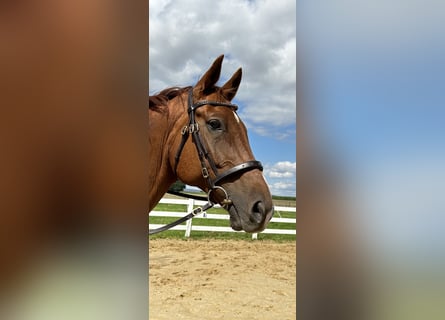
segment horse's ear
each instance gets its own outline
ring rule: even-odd
[[[222,64],[223,58],[224,60],[224,55],[221,55],[215,60],[210,68],[198,82],[195,86],[195,90],[200,93],[205,93],[213,88],[219,79],[221,71]]]
[[[240,84],[242,76],[242,70],[240,67],[232,76],[221,88],[221,92],[224,97],[230,101],[234,98],[236,94]]]

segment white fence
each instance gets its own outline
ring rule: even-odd
[[[185,230],[185,237],[190,237],[192,230],[198,231],[219,232],[244,232],[242,231],[234,231],[231,227],[211,226],[198,226],[196,225],[192,227],[192,219],[210,219],[229,220],[229,215],[223,214],[208,214],[205,212],[187,221],[185,225],[179,225],[172,228],[169,230]],[[187,205],[187,212],[152,211],[150,214],[151,217],[175,217],[179,218],[184,216],[187,213],[192,211],[195,205],[203,205],[207,202],[190,199],[186,200],[180,199],[172,199],[162,198],[159,203],[168,204],[176,204]],[[273,234],[296,234],[296,229],[265,229],[260,233]],[[291,223],[296,224],[296,219],[290,218],[281,218],[273,217],[270,222]],[[296,212],[296,208],[292,207],[287,207],[275,206],[275,212]],[[155,229],[164,225],[159,224],[149,224],[149,229]],[[252,239],[257,239],[257,233],[252,233]],[[217,204],[215,207],[219,207]]]

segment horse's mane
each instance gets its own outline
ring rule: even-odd
[[[172,87],[165,89],[158,93],[149,97],[149,109],[156,110],[160,110],[162,106],[166,106],[168,102],[178,96],[191,89],[191,85],[187,87]]]

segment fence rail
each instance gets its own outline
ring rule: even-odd
[[[207,212],[203,212],[203,214],[195,216],[194,218],[188,220],[185,225],[179,225],[172,228],[169,230],[176,230],[185,231],[185,237],[190,237],[192,231],[223,232],[244,232],[242,231],[236,231],[229,227],[215,226],[208,226],[192,225],[192,221],[195,219],[206,219],[229,220],[229,215],[225,214],[208,214]],[[193,199],[184,200],[186,199],[172,199],[162,198],[159,203],[168,204],[178,204],[187,206],[186,212],[155,211],[150,212],[150,217],[175,217],[177,218],[182,217],[187,213],[192,211],[195,205],[203,205],[207,202]],[[261,233],[270,234],[281,234],[296,235],[296,229],[274,229],[270,228],[262,231]],[[283,218],[274,217],[271,219],[271,223],[277,222],[282,223],[289,223],[296,224],[296,219],[292,218]],[[296,212],[296,207],[289,207],[275,206],[274,208],[276,212]],[[162,224],[149,224],[149,229],[154,229],[163,226]],[[252,233],[252,239],[257,239],[258,235],[257,233]],[[220,207],[219,205],[215,205],[215,208]]]

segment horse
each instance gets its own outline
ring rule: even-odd
[[[262,173],[263,168],[260,162],[255,160],[249,142],[246,127],[237,114],[237,106],[231,103],[237,93],[242,77],[242,68],[238,69],[224,85],[216,86],[220,76],[224,55],[220,55],[194,86],[167,88],[155,95],[149,97],[149,148],[150,152],[148,164],[149,168],[149,211],[151,211],[168,190],[170,185],[178,179],[187,184],[198,187],[208,194],[209,201],[219,204],[229,212],[231,228],[238,231],[243,230],[249,233],[263,231],[273,215],[273,204],[270,191]]]

